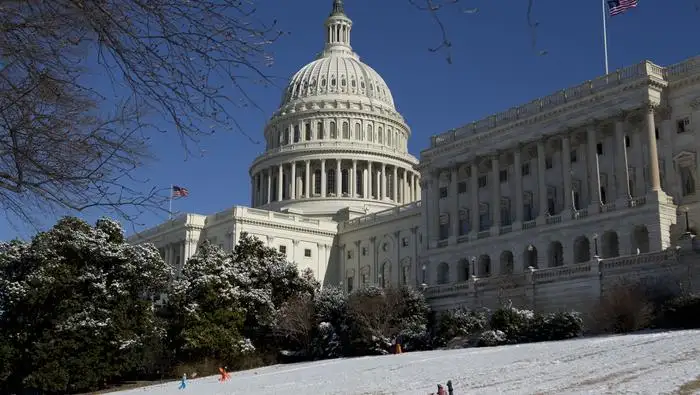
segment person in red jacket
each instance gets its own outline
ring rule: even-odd
[[[221,368],[220,366],[219,371],[221,375],[221,376],[219,379],[220,382],[223,382],[230,378],[230,374],[226,371],[226,367]]]

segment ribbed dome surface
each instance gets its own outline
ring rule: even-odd
[[[382,77],[373,69],[359,60],[356,55],[343,52],[337,52],[328,51],[320,58],[302,67],[291,79],[282,100],[281,107],[299,99],[310,98],[318,96],[354,96],[366,100],[387,105],[391,110],[395,110],[392,94]]]

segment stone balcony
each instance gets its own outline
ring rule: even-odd
[[[355,218],[344,222],[339,225],[339,231],[344,232],[377,224],[384,221],[394,221],[409,216],[417,215],[421,214],[421,209],[422,205],[421,200],[395,207],[360,217]]]

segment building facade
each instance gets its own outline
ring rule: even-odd
[[[179,268],[205,239],[231,250],[244,231],[285,253],[300,269],[311,268],[323,284],[338,284],[348,291],[366,285],[424,284],[435,289],[481,277],[493,278],[590,263],[596,256],[603,259],[664,251],[700,219],[700,187],[697,181],[700,165],[700,85],[700,56],[667,68],[643,62],[431,138],[431,146],[421,153],[420,162],[407,151],[410,129],[396,108],[391,92],[381,76],[359,58],[350,45],[352,22],[345,14],[342,1],[336,0],[325,24],[325,47],[319,56],[292,76],[279,107],[265,127],[266,151],[250,165],[251,207],[236,207],[210,216],[187,214],[130,237],[131,242],[154,242],[168,262]]]

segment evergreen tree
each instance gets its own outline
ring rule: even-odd
[[[96,389],[108,381],[123,378],[133,373],[156,370],[155,360],[143,361],[149,358],[156,358],[164,329],[161,321],[156,317],[153,300],[166,290],[171,272],[153,245],[126,245],[120,224],[103,218],[93,227],[78,219],[67,217],[58,222],[50,231],[40,233],[29,243],[20,242],[0,243],[0,337],[3,343],[0,347],[0,378],[3,392],[36,389],[52,394]],[[3,358],[12,358],[9,364]]]

